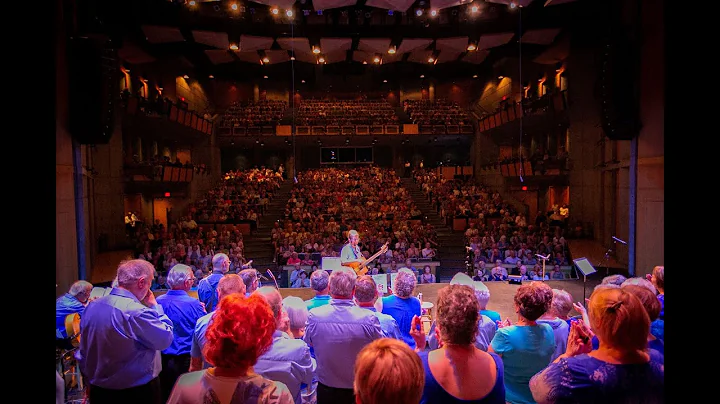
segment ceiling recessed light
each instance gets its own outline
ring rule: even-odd
[[[387,80],[385,79],[384,78],[383,83],[387,83]]]
[[[473,51],[477,49],[475,44],[472,44],[472,43],[468,45],[467,50],[469,51]]]
[[[187,74],[182,77],[185,79],[189,79],[189,77]]]
[[[214,74],[213,76],[212,74],[207,77],[210,79],[214,79]]]
[[[421,80],[422,79],[425,78],[425,75],[420,75]]]
[[[270,61],[268,57],[265,57],[262,59],[264,63],[269,63]]]
[[[231,50],[237,50],[240,48],[235,44],[231,44],[230,47]]]
[[[268,79],[268,76],[266,75],[262,77],[265,79]]]

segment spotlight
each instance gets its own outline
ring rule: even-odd
[[[471,12],[473,13],[477,13],[479,10],[478,6],[472,6],[471,8]]]
[[[265,57],[262,59],[264,63],[269,63],[270,61],[268,57]]]
[[[420,16],[422,16],[423,12],[423,10],[421,9],[417,9],[416,11],[416,15],[419,17]]]
[[[231,44],[230,47],[231,50],[237,50],[240,48],[235,44]]]
[[[321,53],[321,49],[319,47],[315,46],[314,45],[312,51],[314,54],[318,54]]]
[[[190,0],[188,4],[190,5],[188,6],[194,6],[196,5],[196,1],[194,0]]]
[[[292,17],[293,15],[293,11],[291,10],[287,10],[286,12],[286,16],[288,17]]]
[[[319,63],[325,63],[325,59],[324,57],[320,57],[318,60]]]
[[[434,63],[435,61],[435,60],[432,56],[428,58],[428,63]]]
[[[396,52],[396,48],[395,46],[388,48],[388,54],[395,54]]]
[[[381,60],[378,56],[375,56],[374,60],[373,58],[374,63],[380,63],[380,59]]]
[[[231,7],[231,9],[237,11],[238,9],[238,5],[236,4],[232,4]]]
[[[279,13],[279,9],[277,8],[273,8],[272,7],[271,12],[274,15],[278,15]]]
[[[436,10],[431,10],[430,14],[432,18],[433,17],[436,17],[438,13],[438,11]]]
[[[471,43],[470,43],[467,48],[468,51],[475,51],[477,48],[475,44]]]

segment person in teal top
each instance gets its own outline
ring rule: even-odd
[[[327,271],[323,270],[315,270],[310,277],[310,285],[317,295],[313,298],[305,301],[308,310],[329,304],[330,300],[329,289],[329,275]]]
[[[552,289],[543,282],[532,282],[519,287],[514,297],[515,310],[518,316],[517,322],[512,326],[509,319],[501,324],[490,345],[488,352],[498,354],[502,359],[504,367],[504,382],[507,402],[515,404],[535,403],[529,387],[529,382],[532,376],[547,367],[556,348],[556,344],[553,331],[550,325],[536,322],[538,318],[550,308],[553,295]]]

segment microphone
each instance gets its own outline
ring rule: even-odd
[[[266,273],[272,278],[275,284],[277,290],[279,287],[276,279],[274,275],[270,269],[266,269]]]
[[[626,244],[628,243],[614,236],[612,236],[612,239],[616,242],[618,242],[624,245],[628,245]]]

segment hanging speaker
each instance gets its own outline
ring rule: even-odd
[[[640,61],[639,57],[640,51],[633,41],[623,34],[609,37],[603,49],[600,82],[601,122],[605,135],[609,138],[615,140],[630,140],[637,136],[641,127],[639,115],[639,67]]]
[[[69,130],[72,137],[81,144],[106,144],[110,141],[114,128],[114,112],[116,100],[119,95],[118,88],[118,63],[115,50],[99,45],[87,37],[75,37],[68,40],[68,66],[69,98],[68,102],[69,116]]]

